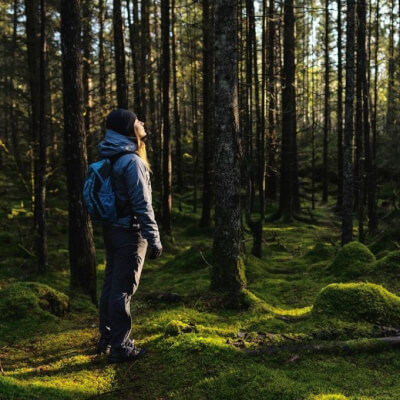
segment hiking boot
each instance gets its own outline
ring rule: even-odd
[[[117,349],[111,348],[108,360],[111,363],[120,363],[129,361],[133,361],[137,360],[141,358],[147,353],[147,349],[145,348],[139,348],[135,346],[133,347],[119,348]]]
[[[110,350],[110,346],[111,347],[109,343],[110,339],[108,337],[102,336],[101,335],[98,345],[97,350],[97,354],[109,354]]]

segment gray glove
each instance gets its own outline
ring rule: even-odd
[[[162,252],[163,248],[161,247],[158,248],[150,247],[148,254],[148,259],[154,259],[159,258],[162,254]]]

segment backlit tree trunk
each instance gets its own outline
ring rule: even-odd
[[[67,180],[69,211],[69,251],[71,275],[71,287],[80,289],[91,297],[93,302],[97,304],[96,287],[96,267],[92,228],[88,214],[84,206],[82,196],[82,189],[87,170],[86,139],[82,109],[82,63],[80,43],[80,0],[61,0],[61,30],[63,65],[63,82],[64,92],[63,96],[64,110],[64,143]]]

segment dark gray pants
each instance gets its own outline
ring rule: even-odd
[[[129,336],[131,331],[131,322],[130,303],[131,297],[137,290],[144,262],[147,246],[147,241],[143,239],[139,231],[133,231],[122,228],[110,227],[104,227],[103,231],[103,235],[106,252],[106,260],[105,279],[100,299],[100,324],[99,329],[102,336],[110,339],[110,344],[112,348],[126,348],[130,342]]]

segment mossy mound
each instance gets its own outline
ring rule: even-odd
[[[328,244],[322,242],[318,242],[305,256],[305,257],[313,262],[316,262],[331,259],[334,255],[335,251],[332,245],[328,245]]]
[[[376,261],[374,254],[370,251],[368,247],[361,243],[354,241],[343,246],[338,252],[333,262],[330,267],[330,269],[336,276],[340,276],[344,278],[350,278],[348,279],[359,277],[367,274],[371,271],[373,263]]]
[[[335,283],[327,286],[321,290],[316,299],[312,312],[312,317],[335,317],[342,320],[359,321],[364,321],[372,323],[376,323],[388,326],[400,326],[400,298],[379,285],[368,283]]]
[[[376,262],[374,268],[374,272],[378,273],[382,272],[390,274],[399,274],[400,270],[400,250],[390,252],[385,256]]]
[[[308,400],[347,400],[349,399],[345,396],[340,394],[322,394],[314,397],[312,397]]]
[[[64,294],[52,288],[47,285],[35,282],[17,282],[6,287],[0,291],[0,315],[5,319],[19,319],[30,318],[33,316],[39,317],[52,315],[61,316],[68,310],[69,298]]]
[[[205,245],[202,244],[191,247],[183,252],[174,257],[174,259],[170,261],[165,264],[165,268],[170,268],[180,270],[196,270],[205,268],[210,265],[206,264],[211,262],[211,249]]]
[[[165,330],[165,335],[168,336],[177,336],[183,333],[198,332],[198,331],[197,327],[193,324],[188,324],[178,320],[171,320],[168,324]]]

